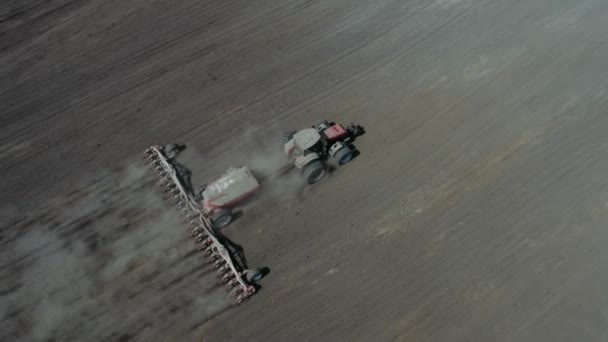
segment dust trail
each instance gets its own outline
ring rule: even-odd
[[[289,164],[288,160],[284,153],[281,139],[284,133],[291,130],[282,130],[278,128],[260,128],[253,126],[244,132],[243,137],[244,144],[242,144],[234,154],[247,161],[247,164],[252,171],[264,181],[263,188],[263,195],[272,199],[283,201],[291,201],[295,200],[299,197],[305,186],[304,182],[298,171],[294,169],[282,175],[275,175],[278,170]]]
[[[230,304],[224,290],[216,286],[213,272],[203,267],[203,260],[187,237],[185,226],[174,209],[167,205],[147,178],[148,172],[141,166],[130,166],[126,170],[105,174],[79,190],[48,202],[36,212],[20,219],[15,218],[18,211],[11,207],[2,208],[2,248],[0,252],[0,274],[3,280],[0,289],[0,341],[22,340],[27,341],[174,340],[181,333],[226,309]]]
[[[261,188],[256,198],[239,204],[239,206],[247,206],[251,203],[257,203],[261,205],[269,205],[269,202],[285,202],[298,200],[305,187],[303,179],[297,170],[291,170],[279,176],[275,175],[277,171],[290,164],[282,149],[281,138],[284,132],[289,131],[278,128],[260,127],[252,125],[240,133],[240,142],[219,156],[209,157],[199,145],[187,144],[186,150],[179,155],[179,162],[189,168],[192,172],[193,187],[197,188],[218,176],[231,167],[247,166],[262,184]],[[265,201],[259,201],[261,196]]]

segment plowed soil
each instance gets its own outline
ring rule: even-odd
[[[0,274],[0,341],[387,341],[608,341],[608,157],[608,0],[376,0],[194,1],[4,0],[0,8]],[[322,119],[363,125],[367,133],[356,141],[360,156],[310,188],[293,177],[266,181],[260,194],[239,208],[241,215],[224,233],[243,248],[249,265],[270,268],[258,294],[235,309],[187,238],[186,228],[149,181],[140,156],[150,144],[187,143],[183,158],[199,185],[231,165],[247,164],[263,175],[281,165],[280,136],[285,131],[304,128]]]

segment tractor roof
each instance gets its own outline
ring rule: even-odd
[[[308,149],[315,145],[321,138],[321,136],[316,129],[312,128],[308,128],[300,131],[294,134],[293,138],[297,147],[303,151]]]

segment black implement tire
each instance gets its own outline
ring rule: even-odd
[[[321,160],[315,160],[306,165],[302,170],[302,174],[304,178],[308,184],[314,184],[321,180],[325,176],[326,172],[325,166]]]
[[[255,269],[248,269],[243,272],[244,277],[246,281],[250,284],[256,283],[256,282],[260,280],[264,277],[264,273],[262,269],[258,268],[253,268]]]
[[[215,228],[221,229],[229,225],[232,221],[233,216],[231,211],[228,209],[219,209],[212,214],[210,218]]]
[[[334,156],[334,158],[338,165],[343,165],[351,161],[353,157],[353,152],[351,148],[345,145],[342,149],[338,150]]]
[[[298,132],[294,131],[291,131],[284,134],[283,135],[281,141],[283,146],[293,138],[293,136]]]

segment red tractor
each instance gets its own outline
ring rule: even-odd
[[[323,179],[327,171],[326,162],[331,162],[337,166],[343,165],[349,162],[354,158],[356,151],[352,144],[356,138],[364,133],[363,127],[357,125],[351,124],[346,127],[342,125],[327,121],[323,121],[313,126],[299,131],[293,131],[285,134],[282,141],[284,151],[296,167],[301,170],[302,175],[308,184],[313,184]]]

